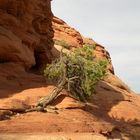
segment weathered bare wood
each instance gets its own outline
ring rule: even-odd
[[[44,108],[54,100],[64,88],[65,84],[66,84],[66,80],[65,79],[54,89],[53,90],[49,96],[44,97],[38,102],[36,106],[40,106]]]

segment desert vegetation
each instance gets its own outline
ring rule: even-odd
[[[49,96],[45,97],[38,102],[38,106],[40,106],[44,107],[47,105],[56,98],[63,89],[67,90],[69,94],[69,96],[71,96],[76,99],[83,102],[86,102],[89,97],[94,93],[95,84],[106,76],[107,61],[105,60],[96,60],[93,53],[94,47],[94,45],[85,45],[81,48],[76,48],[68,54],[64,54],[62,50],[59,58],[50,64],[47,65],[45,70],[44,71],[44,76],[56,83],[56,87]]]

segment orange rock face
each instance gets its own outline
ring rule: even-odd
[[[54,40],[64,41],[71,47],[81,47],[83,43],[83,40],[80,33],[73,28],[69,26],[62,20],[56,17],[53,17],[53,21],[52,23],[54,31]]]
[[[51,10],[50,4],[50,0],[45,0],[47,1],[42,0],[38,1],[39,0],[1,0],[0,3],[0,56],[0,62],[14,62],[19,63],[24,66],[24,67],[29,68],[38,63],[38,66],[46,60],[48,61],[51,59],[49,53],[48,48],[50,49],[52,47],[53,43],[52,38],[53,38],[53,34],[52,23],[51,23],[53,16]]]
[[[83,37],[80,33],[66,24],[65,22],[58,18],[53,16],[51,9],[50,0],[0,0],[0,121],[0,133],[31,133],[62,132],[62,133],[69,132],[69,133],[86,132],[97,133],[104,137],[112,139],[112,138],[129,140],[128,139],[140,140],[140,96],[136,95],[130,88],[115,75],[110,56],[107,50],[102,46],[91,39]],[[95,44],[96,48],[94,52],[97,59],[106,59],[109,61],[108,70],[108,75],[104,81],[101,81],[96,85],[95,94],[90,98],[88,104],[81,103],[72,98],[67,95],[67,91],[63,90],[61,94],[51,105],[58,107],[57,113],[46,113],[34,112],[17,115],[10,109],[26,109],[36,104],[37,101],[42,97],[49,94],[53,90],[54,86],[47,83],[45,78],[41,75],[37,75],[32,66],[40,67],[50,62],[59,54],[62,47],[61,45],[57,45],[57,50],[55,50],[55,41],[64,41],[70,48],[75,47],[81,47],[85,44]],[[66,53],[69,51],[67,48]]]

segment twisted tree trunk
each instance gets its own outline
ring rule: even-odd
[[[65,86],[67,82],[65,78],[64,78],[60,84],[55,88],[53,90],[49,96],[44,97],[40,100],[38,102],[36,106],[40,106],[44,108],[52,102],[59,94],[64,88],[64,86]]]
[[[44,111],[44,110],[47,106],[48,105],[54,100],[55,100],[60,93],[64,88],[65,84],[67,83],[66,79],[63,79],[61,83],[60,84],[59,83],[57,87],[53,89],[54,90],[50,93],[51,94],[40,99],[35,107],[30,109],[27,109],[26,112],[40,111]]]

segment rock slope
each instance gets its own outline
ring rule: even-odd
[[[22,133],[26,134],[29,133],[33,134],[48,133],[52,132],[56,133],[60,132],[63,133],[67,132],[72,133],[87,133],[100,134],[103,138],[111,138],[139,140],[140,138],[140,97],[133,92],[130,88],[115,75],[110,56],[107,50],[102,46],[91,39],[83,37],[79,32],[69,26],[62,20],[56,17],[54,17],[51,11],[51,4],[50,0],[0,0],[0,75],[0,133]],[[91,98],[87,104],[81,103],[67,96],[67,92],[62,90],[62,94],[51,104],[58,109],[51,113],[42,113],[36,112],[20,114],[15,113],[12,109],[19,110],[25,109],[33,105],[42,97],[49,94],[55,86],[49,84],[43,76],[38,74],[38,71],[43,68],[46,63],[50,63],[54,58],[58,57],[63,44],[60,44],[61,41],[70,47],[65,50],[68,51],[74,47],[81,47],[85,44],[95,44],[96,48],[94,52],[96,57],[99,59],[107,58],[109,62],[108,69],[108,76],[104,81],[100,81],[96,86],[96,94]]]

